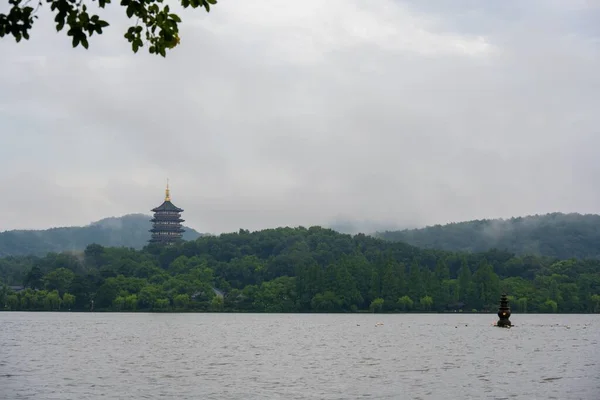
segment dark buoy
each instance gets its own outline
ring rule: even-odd
[[[511,311],[506,293],[501,295],[500,305],[498,309],[498,314],[499,320],[495,326],[502,327],[511,327],[512,325],[509,319],[511,315]]]

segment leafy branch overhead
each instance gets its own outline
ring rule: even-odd
[[[89,45],[88,39],[95,33],[99,35],[103,33],[103,29],[109,26],[108,22],[101,19],[98,15],[89,13],[88,6],[81,0],[40,0],[32,5],[32,0],[8,0],[10,8],[8,14],[0,13],[0,38],[7,36],[13,36],[18,43],[23,39],[28,40],[39,10],[44,2],[50,4],[50,9],[55,16],[56,29],[59,33],[67,26],[67,35],[71,37],[73,47],[82,46],[87,49]],[[147,43],[149,53],[166,57],[166,51],[175,47],[180,43],[179,32],[179,24],[182,20],[178,15],[171,12],[168,5],[162,6],[163,0],[121,0],[120,5],[125,8],[125,12],[128,18],[135,19],[136,24],[130,27],[124,35],[132,47],[134,54]],[[202,7],[209,13],[210,6],[216,4],[218,0],[181,0],[181,5],[185,8],[191,7],[196,8]],[[112,0],[91,0],[100,8],[104,9]]]

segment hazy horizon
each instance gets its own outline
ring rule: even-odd
[[[530,217],[543,216],[556,213],[566,215],[574,214],[581,215],[600,215],[598,214],[580,213],[574,212],[568,213],[557,211],[553,212],[540,214],[533,214],[517,216],[473,219],[472,220],[454,221],[418,226],[393,226],[386,224],[376,223],[369,221],[335,220],[328,223],[305,225],[307,224],[273,226],[256,229],[250,229],[250,231],[257,231],[265,229],[274,229],[284,227],[292,227],[294,228],[302,226],[307,228],[311,226],[319,226],[335,230],[341,233],[355,234],[359,233],[370,234],[387,231],[398,231],[405,230],[422,229],[438,225],[446,225],[456,223],[466,223],[478,220],[507,221],[513,218],[526,218]],[[100,219],[77,225],[63,225],[35,228],[17,228],[8,230],[0,229],[0,233],[12,231],[40,231],[58,228],[76,228],[89,226],[106,220],[126,218],[132,216],[146,216],[150,219],[153,214],[137,212],[120,215],[107,216]],[[187,223],[187,221],[182,224],[202,234],[218,235],[222,233],[230,233],[237,232],[241,229],[248,229],[242,226],[234,230],[215,233],[201,230]],[[182,215],[185,221],[185,214]]]
[[[114,214],[147,213],[162,202],[166,180],[170,179],[173,202],[184,210],[185,224],[200,232],[218,233],[279,227],[343,224],[364,230],[379,226],[392,229],[555,212],[600,213],[600,161],[597,156],[600,98],[596,90],[600,83],[600,1],[445,1],[345,0],[289,2],[230,0],[213,6],[210,13],[171,6],[182,17],[181,44],[164,59],[146,54],[146,47],[134,55],[123,34],[131,22],[117,3],[101,13],[112,23],[103,35],[90,38],[90,50],[73,49],[65,32],[57,33],[46,3],[28,41],[0,40],[0,123],[0,183],[6,194],[0,198],[0,230],[41,229],[59,226],[82,226]]]

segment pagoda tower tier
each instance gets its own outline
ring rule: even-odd
[[[502,293],[500,303],[497,314],[499,319],[496,325],[499,327],[511,327],[512,325],[510,320],[511,312],[507,295]]]
[[[165,193],[165,200],[161,205],[151,210],[154,214],[154,218],[150,219],[154,227],[148,231],[152,233],[149,243],[166,244],[172,244],[182,240],[182,236],[185,231],[182,227],[181,223],[185,221],[181,218],[181,214],[184,210],[175,206],[171,201],[169,186],[167,182],[167,187]]]

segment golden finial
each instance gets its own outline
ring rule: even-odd
[[[169,181],[167,178],[167,184],[165,194],[165,201],[169,201],[171,200],[170,195],[169,185]]]

